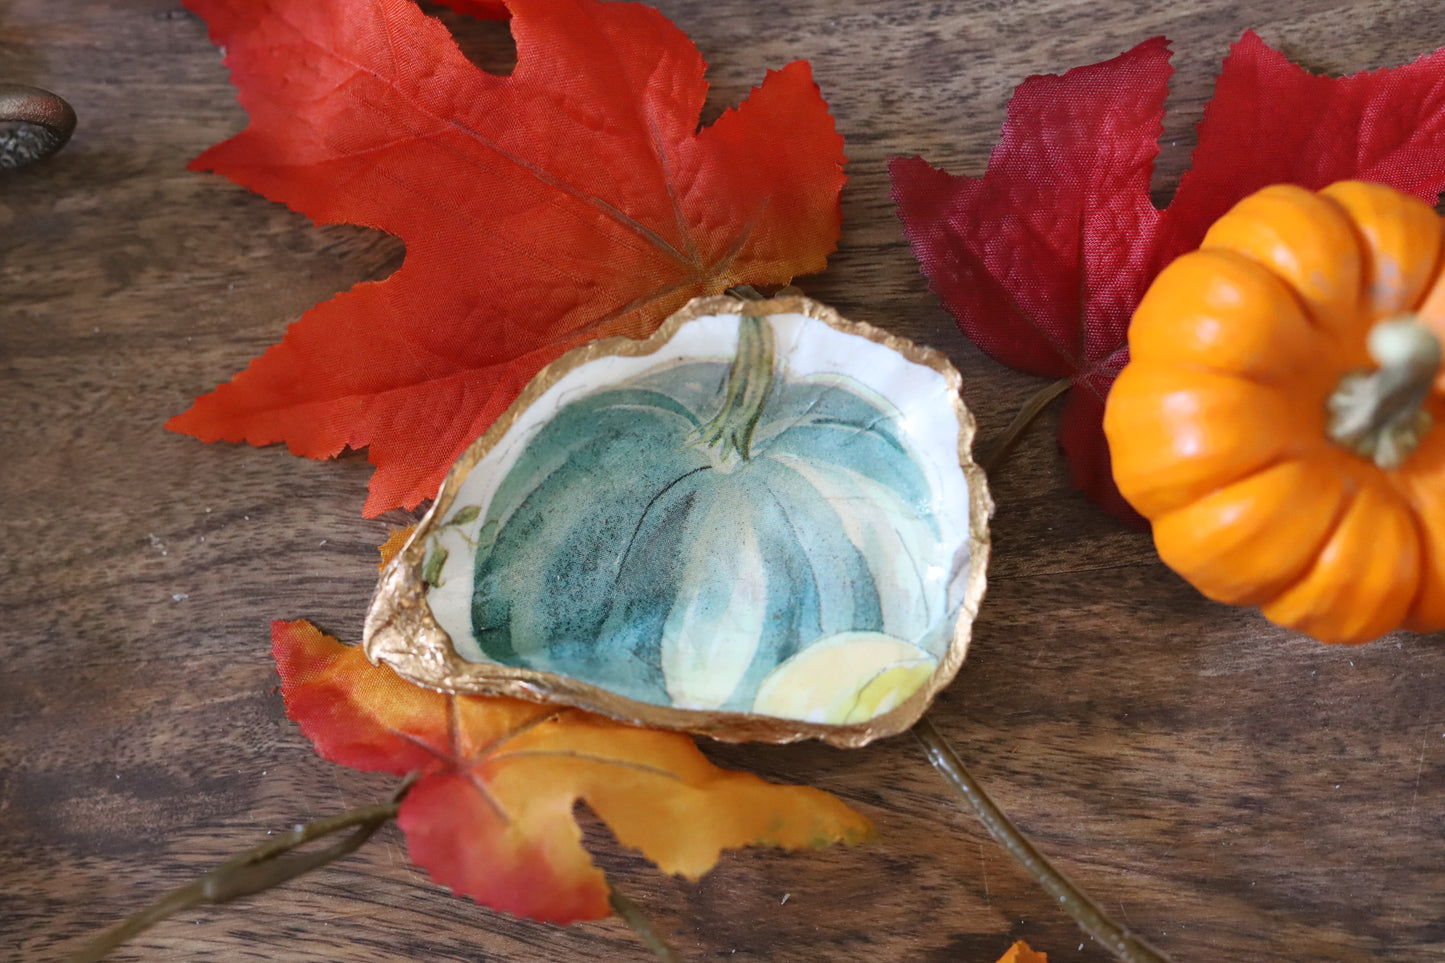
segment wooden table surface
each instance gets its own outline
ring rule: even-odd
[[[400,264],[400,242],[356,227],[321,228],[215,176],[186,172],[186,161],[246,122],[202,22],[173,0],[0,0],[0,80],[38,84],[66,95],[81,116],[74,142],[53,160],[0,180],[0,959],[60,960],[87,936],[274,830],[383,798],[394,780],[324,762],[285,715],[269,650],[269,619],[307,617],[346,640],[356,640],[375,579],[375,548],[405,513],[367,521],[360,513],[370,469],[361,453],[318,464],[272,448],[203,444],[161,429],[166,418],[245,365],[314,302]],[[997,475],[991,582],[966,666],[932,711],[935,722],[1019,825],[1122,922],[1183,961],[1420,961],[1445,957],[1445,639],[1400,634],[1361,648],[1327,648],[1201,598],[1157,561],[1147,536],[1124,529],[1070,489],[1048,416]],[[1173,93],[1155,185],[1164,201],[1184,166],[1221,57],[1247,27],[1309,68],[1340,73],[1403,63],[1445,41],[1437,4],[1424,0],[1145,3],[661,0],[711,63],[710,118],[774,67],[807,57],[848,143],[843,239],[825,274],[800,280],[808,295],[947,351],[962,371],[986,446],[1040,382],[997,365],[963,340],[918,273],[889,202],[885,159],[915,152],[955,172],[980,173],[997,138],[1008,94],[1025,75],[1106,59],[1157,33],[1175,42]],[[732,852],[698,884],[664,876],[589,823],[597,859],[692,960],[993,961],[1017,937],[1059,961],[1108,960],[954,802],[907,735],[852,752],[819,747],[704,746],[720,764],[830,789],[876,821],[876,843],[815,853]],[[116,960],[647,960],[650,955],[618,920],[560,928],[505,917],[450,895],[411,863],[391,826],[354,857],[243,903],[188,912],[153,929]],[[469,48],[484,65],[506,62],[506,31],[493,26],[467,29]]]

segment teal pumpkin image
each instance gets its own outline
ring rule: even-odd
[[[667,356],[625,369],[620,379],[575,379],[552,392],[556,397],[471,472],[488,471],[484,482],[466,481],[426,542],[423,570],[428,599],[462,659],[570,678],[640,703],[682,709],[759,714],[822,724],[863,723],[897,706],[930,680],[953,644],[970,568],[967,511],[941,511],[946,490],[967,492],[957,464],[957,420],[942,460],[922,455],[907,412],[866,381],[822,365],[801,374],[779,358],[777,325],[792,349],[809,343],[781,318],[737,316],[732,357]]]

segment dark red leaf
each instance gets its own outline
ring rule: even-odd
[[[975,344],[1003,363],[1031,374],[1074,380],[1059,432],[1074,484],[1108,511],[1134,524],[1143,524],[1114,487],[1102,422],[1103,400],[1127,357],[1127,325],[1137,302],[1164,264],[1198,244],[1209,224],[1242,198],[1268,183],[1291,182],[1315,189],[1340,179],[1365,178],[1404,189],[1433,203],[1445,182],[1445,51],[1404,66],[1336,79],[1310,75],[1247,32],[1228,57],[1201,126],[1194,162],[1166,213],[1150,204],[1149,190],[1170,70],[1166,41],[1156,37],[1111,60],[1058,75],[1030,77],[1014,91],[1001,139],[982,177],[951,176],[916,158],[891,161],[894,197],[908,238],[931,285]]]

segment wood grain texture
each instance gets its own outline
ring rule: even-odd
[[[49,87],[71,100],[81,119],[72,145],[50,162],[0,179],[0,888],[0,959],[58,960],[88,935],[278,828],[383,798],[390,780],[324,763],[284,715],[267,642],[271,617],[308,617],[346,639],[358,639],[388,521],[360,518],[369,469],[360,454],[316,464],[274,449],[205,445],[161,430],[165,419],[248,362],[314,302],[399,264],[399,242],[358,228],[323,228],[215,177],[185,172],[185,161],[245,123],[203,24],[170,0],[0,0],[0,79]],[[1445,957],[1445,639],[1399,635],[1360,649],[1328,649],[1201,598],[1158,563],[1145,536],[1123,530],[1071,491],[1046,418],[993,482],[998,508],[991,584],[967,664],[932,716],[999,802],[1048,854],[1126,924],[1183,961],[1415,961]],[[981,173],[1014,85],[1028,74],[1101,60],[1161,32],[1175,41],[1173,92],[1155,184],[1163,201],[1183,168],[1221,56],[1246,27],[1313,69],[1344,72],[1403,63],[1443,41],[1431,0],[1119,3],[1042,0],[871,3],[866,0],[661,0],[712,63],[709,119],[783,62],[807,57],[849,144],[844,239],[826,274],[800,282],[810,297],[947,351],[964,374],[985,447],[1039,383],[989,361],[964,340],[919,277],[887,198],[886,158],[915,152],[956,172]],[[597,859],[693,960],[992,961],[1017,937],[1059,961],[1107,960],[956,806],[908,736],[849,752],[820,747],[706,746],[719,763],[835,791],[878,823],[876,844],[817,853],[735,852],[697,885],[662,876],[591,825]],[[431,884],[390,828],[353,858],[243,904],[195,911],[158,926],[116,960],[644,960],[647,952],[618,921],[559,929],[492,914]],[[451,18],[479,63],[506,68],[506,31]]]

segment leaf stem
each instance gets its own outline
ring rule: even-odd
[[[990,449],[987,455],[979,463],[986,473],[991,475],[1005,460],[1025,431],[1029,428],[1050,402],[1064,393],[1073,383],[1071,378],[1063,378],[1051,383],[1037,392],[1021,407],[1003,433],[1002,437]]]
[[[613,887],[609,888],[609,901],[612,908],[625,923],[635,932],[662,963],[682,963],[682,959],[637,904]]]
[[[1168,963],[1168,958],[1116,923],[1041,854],[987,795],[967,770],[953,749],[925,715],[912,729],[927,757],[947,783],[954,788],[992,836],[1074,919],[1084,931],[1125,963]]]
[[[308,822],[235,856],[185,886],[179,887],[95,938],[67,959],[67,963],[96,963],[129,940],[180,911],[202,904],[219,904],[262,892],[352,853],[363,845],[381,826],[396,817],[402,800],[421,774],[409,774],[389,800]],[[612,887],[608,890],[610,905],[662,963],[683,963],[680,957],[638,905]],[[289,855],[298,846],[352,828],[357,831],[324,849],[305,854]]]
[[[127,941],[179,911],[198,905],[223,903],[264,891],[354,852],[398,812],[401,801],[418,776],[409,776],[388,801],[311,821],[230,859],[190,883],[174,890],[84,945],[67,963],[95,963]],[[326,848],[312,853],[290,855],[291,851],[304,844],[355,827],[354,833]]]

